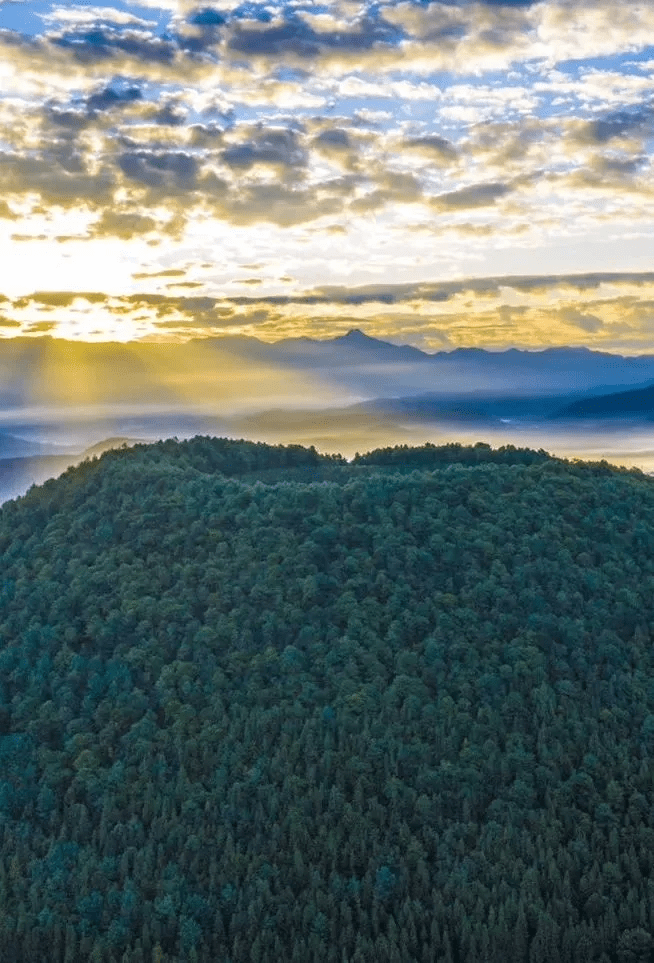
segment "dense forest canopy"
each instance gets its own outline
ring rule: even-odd
[[[110,452],[0,508],[0,951],[3,961],[174,961],[378,963],[634,963],[654,958],[654,481],[635,471],[563,462],[536,451],[457,446],[388,449],[356,457],[353,463],[309,449],[197,438]]]

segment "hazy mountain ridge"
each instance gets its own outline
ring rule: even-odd
[[[462,348],[429,354],[414,347],[391,344],[355,330],[327,341],[304,338],[287,339],[272,344],[241,335],[196,340],[181,344],[67,342],[48,337],[0,340],[0,401],[5,427],[0,433],[0,500],[14,496],[81,459],[87,447],[115,434],[152,440],[177,434],[184,438],[199,432],[317,445],[321,450],[350,452],[402,440],[414,444],[478,430],[480,436],[524,444],[526,439],[499,437],[503,431],[532,432],[527,443],[538,445],[537,434],[558,421],[566,430],[582,422],[592,409],[573,407],[590,394],[607,394],[629,387],[642,388],[654,374],[654,356],[627,358],[581,348],[552,348],[534,352],[511,349],[496,353],[479,348]],[[644,421],[637,405],[631,410],[635,421]],[[597,410],[598,423],[607,420],[601,406]],[[72,428],[85,421],[89,430]],[[545,444],[559,446],[552,437]]]
[[[272,396],[283,397],[287,369],[292,369],[300,380],[310,374],[319,405],[331,385],[374,397],[442,391],[462,395],[481,390],[518,393],[569,393],[639,384],[654,378],[654,356],[626,357],[579,348],[560,347],[534,351],[511,349],[495,352],[479,348],[460,348],[428,354],[415,347],[390,344],[355,329],[345,335],[325,340],[291,339],[270,343],[239,335],[198,339],[180,344],[141,342],[107,344],[63,341],[47,337],[0,340],[0,396],[9,407],[60,401],[99,403],[139,401],[174,403],[193,395],[194,377],[201,385],[207,399],[226,403],[240,395],[246,398],[258,364],[262,368],[258,376],[272,378]],[[321,380],[316,382],[313,372],[321,370]],[[50,384],[43,384],[40,375],[47,375]]]
[[[647,385],[629,391],[615,392],[604,392],[581,399],[576,400],[556,411],[554,416],[561,418],[627,418],[640,417],[650,419],[654,417],[654,385]]]

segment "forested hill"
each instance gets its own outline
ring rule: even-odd
[[[652,963],[654,958],[654,481],[636,472],[561,462],[539,452],[469,448],[388,449],[347,462],[309,450],[200,438],[110,452],[0,508],[0,956],[3,963],[189,961],[244,963],[586,963]]]

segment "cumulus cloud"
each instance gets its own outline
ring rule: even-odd
[[[417,152],[425,156],[432,161],[438,161],[445,164],[454,162],[458,156],[458,152],[454,145],[447,139],[437,134],[428,134],[418,137],[410,137],[405,139],[402,146],[408,150]]]
[[[507,195],[512,189],[510,185],[498,182],[491,182],[472,185],[441,194],[432,199],[432,206],[437,210],[462,210],[493,205],[501,198]]]
[[[315,291],[332,282],[352,288],[351,302],[364,311],[363,281],[392,277],[411,286],[417,276],[450,277],[512,269],[511,257],[530,278],[542,252],[546,280],[566,265],[564,247],[581,269],[593,264],[643,267],[643,240],[654,212],[651,152],[654,129],[654,82],[631,52],[647,50],[654,32],[653,4],[620,5],[617,0],[460,0],[301,3],[242,4],[232,0],[146,0],[140,3],[42,4],[26,0],[28,30],[0,29],[0,240],[12,258],[11,237],[25,245],[50,242],[50,276],[66,268],[64,246],[76,260],[87,245],[87,264],[109,255],[123,281],[209,285],[204,275],[160,275],[146,256],[178,242],[184,265],[205,264],[217,250],[229,253],[210,279],[219,289],[235,281],[240,263],[257,261],[255,294],[283,296],[270,278],[291,277],[283,289]],[[608,329],[591,327],[603,314],[582,306],[557,324],[602,338]],[[413,294],[418,303],[437,304],[448,282]],[[392,309],[406,295],[387,291],[381,303]],[[622,239],[610,253],[610,236]]]
[[[254,58],[283,57],[292,62],[315,58],[327,51],[334,51],[350,57],[355,63],[362,51],[369,51],[381,47],[397,45],[405,34],[402,30],[385,20],[380,11],[371,9],[350,25],[325,25],[325,29],[317,29],[300,14],[289,14],[265,24],[254,21],[235,24],[227,42],[228,49],[239,54],[246,54]]]
[[[654,131],[654,109],[650,104],[637,109],[614,111],[609,113],[602,117],[583,122],[577,132],[577,138],[580,143],[596,145],[603,145],[618,139],[634,136],[650,136]]]
[[[141,99],[141,90],[136,86],[129,86],[123,89],[117,88],[112,86],[108,86],[100,89],[89,96],[86,100],[86,107],[88,111],[103,111],[113,109],[128,104]]]
[[[306,162],[306,154],[295,131],[291,129],[261,129],[252,131],[249,138],[240,142],[232,143],[222,151],[221,159],[229,168],[248,171],[258,163],[282,170],[304,166]]]
[[[118,154],[117,163],[127,179],[151,187],[169,186],[177,190],[192,187],[197,170],[197,164],[193,156],[182,152],[160,151],[138,151],[132,150]]]
[[[42,204],[66,208],[84,203],[90,207],[103,208],[112,203],[115,179],[111,171],[106,168],[93,172],[86,167],[74,150],[43,145],[40,156],[25,152],[7,152],[0,155],[0,191],[4,196],[36,194]]]

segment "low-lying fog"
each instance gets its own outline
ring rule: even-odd
[[[481,440],[496,447],[510,443],[518,447],[542,448],[556,456],[608,461],[654,473],[654,423],[627,420],[554,422],[522,419],[459,421],[413,420],[384,413],[352,408],[313,410],[281,409],[220,418],[205,409],[169,411],[152,407],[135,411],[124,407],[108,408],[90,407],[55,411],[28,409],[0,413],[0,502],[24,494],[30,486],[62,473],[67,467],[110,447],[176,436],[180,439],[205,434],[264,441],[269,443],[313,445],[322,452],[340,452],[347,458],[370,449],[401,444],[415,445],[456,441],[469,445]]]

